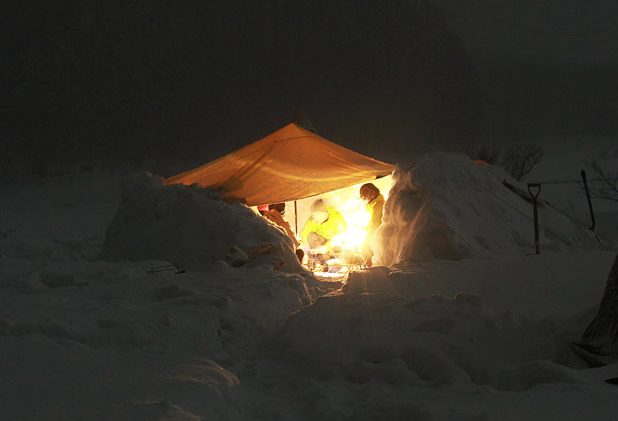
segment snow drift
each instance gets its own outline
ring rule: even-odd
[[[263,265],[291,273],[305,273],[295,254],[291,239],[275,226],[240,203],[226,203],[213,191],[192,186],[176,185],[164,186],[162,178],[146,173],[127,178],[121,183],[122,195],[118,211],[107,230],[101,258],[111,260],[166,260],[185,270],[210,270],[229,265],[235,266],[254,267]]]
[[[575,251],[542,254],[543,258],[502,257],[364,270],[350,275],[344,289],[339,282],[322,282],[311,291],[311,277],[274,270],[266,265],[275,254],[247,261],[249,245],[261,243],[256,233],[243,234],[242,227],[273,230],[262,221],[246,222],[244,206],[224,204],[213,194],[188,188],[174,196],[148,176],[125,182],[125,201],[118,212],[117,176],[105,178],[98,174],[88,178],[50,180],[3,189],[0,201],[4,226],[20,227],[0,240],[0,418],[9,420],[233,420],[280,419],[291,420],[497,420],[506,421],[559,419],[565,421],[614,419],[618,408],[615,387],[604,381],[616,376],[616,364],[588,371],[567,345],[579,337],[594,316],[615,252]],[[103,233],[114,216],[139,224],[133,231],[121,233],[130,244],[128,252],[149,254],[137,248],[152,223],[169,230],[185,229],[189,246],[207,231],[226,231],[226,244],[209,245],[216,255],[207,259],[197,254],[190,257],[206,267],[209,261],[217,270],[146,274],[151,266],[166,263],[158,260],[112,262],[94,259],[103,245]],[[191,231],[211,206],[226,219],[200,220],[209,227]],[[159,207],[172,207],[155,222],[154,204]],[[166,201],[183,197],[193,211]],[[111,241],[120,231],[108,236],[108,252],[121,252]],[[160,244],[154,249],[171,259],[173,253]],[[216,262],[223,255],[241,268]],[[225,248],[237,243],[233,261]]]
[[[505,254],[534,252],[533,217],[532,205],[526,199],[527,193],[520,195],[505,187],[504,180],[524,191],[526,187],[509,177],[500,167],[477,165],[466,156],[440,153],[425,155],[410,163],[398,165],[393,175],[393,184],[384,209],[383,223],[373,239],[377,263],[388,266],[405,262],[444,259],[452,260],[475,257],[487,257]],[[541,250],[558,250],[566,248],[596,248],[600,246],[593,234],[545,202],[540,199],[539,206],[540,240]]]

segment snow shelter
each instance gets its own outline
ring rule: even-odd
[[[165,184],[195,184],[216,190],[228,201],[240,201],[249,206],[295,201],[378,179],[392,174],[393,166],[343,147],[295,124],[291,123],[269,135],[236,151],[196,168],[166,179]]]

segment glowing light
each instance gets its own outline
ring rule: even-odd
[[[365,209],[364,204],[361,204],[362,208],[358,208],[353,211],[348,213],[346,221],[349,221],[349,225],[363,227],[365,227],[369,225],[371,214]]]
[[[366,228],[369,224],[370,218],[370,214],[365,208],[365,203],[358,199],[352,199],[340,204],[339,210],[346,222],[347,230],[343,233],[333,238],[329,243],[330,248],[337,247],[343,250],[359,251],[367,236]],[[325,252],[325,249],[320,252]]]
[[[344,276],[348,274],[350,270],[350,267],[344,263],[341,259],[334,258],[327,261],[328,267],[327,271],[318,271],[314,272],[316,275],[327,278],[339,278]]]
[[[365,204],[361,200],[353,199],[344,204],[341,211],[347,225],[347,229],[345,233],[334,238],[332,244],[335,245],[341,246],[343,250],[348,250],[359,251],[366,239],[367,233],[365,229],[369,224],[370,218],[370,214],[365,208]]]
[[[367,202],[359,197],[360,188],[363,183],[357,185],[324,194],[318,198],[325,200],[326,204],[342,214],[347,226],[347,231],[330,240],[327,246],[316,250],[309,250],[306,243],[302,244],[306,254],[306,265],[317,273],[326,269],[331,277],[337,266],[343,265],[349,269],[362,266],[364,259],[362,253],[364,244],[367,240],[367,230],[372,215],[366,209]],[[298,229],[301,229],[310,214],[310,206],[317,197],[313,197],[305,200],[299,201],[298,206],[300,213]],[[390,176],[371,181],[379,189],[386,200],[392,180]],[[341,259],[340,265],[329,261],[327,265],[318,264],[313,256],[319,255],[334,256]],[[342,272],[338,272],[339,277]]]

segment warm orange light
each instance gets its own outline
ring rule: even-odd
[[[346,232],[334,238],[331,243],[334,246],[340,246],[344,250],[359,251],[367,236],[366,228],[369,224],[370,216],[369,212],[365,208],[365,204],[361,200],[355,199],[343,204],[340,211],[346,221],[347,227]]]
[[[361,265],[364,259],[362,255],[363,245],[367,240],[367,229],[369,225],[371,216],[366,208],[367,202],[360,198],[360,188],[360,184],[318,196],[341,214],[346,222],[347,229],[344,233],[333,238],[328,245],[317,250],[306,250],[308,258],[307,263],[310,268],[314,270],[313,262],[309,256],[322,254],[335,257],[327,262],[328,272],[320,272],[321,265],[314,267],[318,269],[314,273],[321,276],[334,277],[342,276],[348,273],[350,269]],[[391,176],[372,181],[380,190],[385,199],[387,199],[392,180]],[[298,206],[305,218],[310,214],[309,206],[317,197],[313,197]],[[306,219],[300,219],[300,228]]]

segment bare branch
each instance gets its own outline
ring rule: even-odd
[[[598,160],[595,160],[591,166],[595,173],[601,180],[601,186],[591,186],[590,193],[596,198],[614,201],[618,201],[618,172],[611,173],[604,170],[604,169]]]
[[[542,159],[544,155],[542,147],[531,145],[525,146],[518,146],[510,148],[504,155],[501,160],[501,163],[505,170],[513,176],[516,180],[520,181],[525,176],[530,173],[533,169]]]

